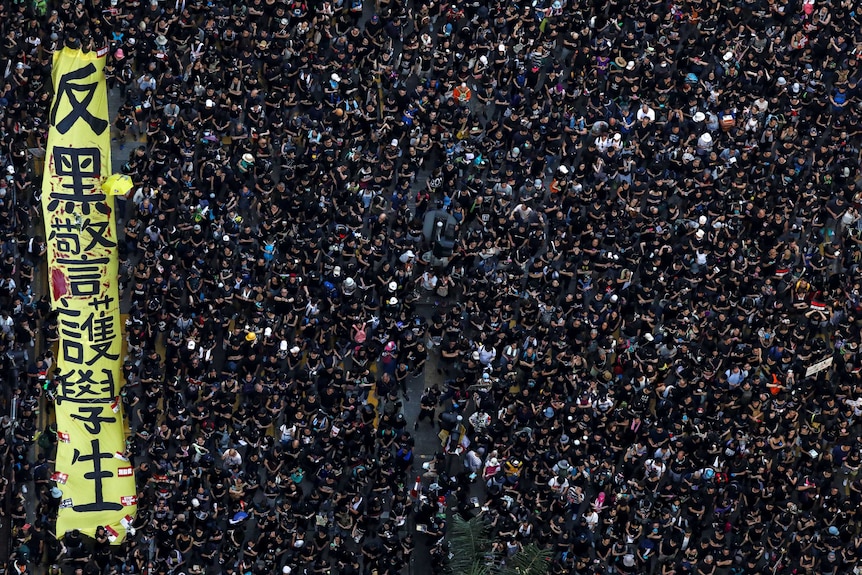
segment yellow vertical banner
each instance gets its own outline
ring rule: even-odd
[[[117,276],[118,272],[117,236],[113,196],[102,192],[102,183],[110,173],[110,134],[106,84],[104,74],[105,55],[67,48],[54,53],[52,78],[54,98],[51,106],[42,199],[47,240],[48,278],[52,307],[58,314],[60,338],[55,377],[57,381],[56,404],[58,443],[55,471],[52,478],[63,493],[57,525],[58,536],[74,529],[92,537],[98,526],[105,526],[112,544],[121,544],[136,510],[136,488],[132,464],[124,457],[126,428],[120,399],[122,339]]]

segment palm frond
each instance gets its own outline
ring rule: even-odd
[[[456,514],[453,519],[448,536],[451,547],[452,556],[449,563],[450,568],[455,575],[487,575],[488,570],[485,564],[485,554],[491,548],[492,540],[489,535],[487,526],[481,517],[477,517],[467,520]]]
[[[490,575],[490,571],[487,565],[479,562],[475,562],[469,566],[466,571],[452,571],[456,575]]]
[[[507,559],[506,566],[500,571],[500,575],[546,575],[549,571],[552,552],[548,549],[544,549],[534,544],[529,544],[513,556]]]

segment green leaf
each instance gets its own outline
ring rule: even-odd
[[[513,556],[507,559],[507,564],[505,568],[500,571],[500,575],[546,575],[549,571],[552,554],[551,550],[541,548],[534,544],[529,544]]]
[[[448,537],[451,547],[452,557],[449,563],[450,568],[455,575],[487,575],[489,571],[485,563],[485,554],[490,550],[492,542],[487,525],[481,516],[466,520],[456,513],[453,518]]]

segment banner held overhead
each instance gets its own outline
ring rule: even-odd
[[[117,240],[113,196],[104,192],[101,186],[110,172],[110,134],[103,54],[66,47],[54,53],[52,76],[53,92],[43,185],[43,204],[47,243],[49,289],[53,310],[58,313],[60,337],[56,371],[56,413],[59,442],[53,479],[63,494],[56,529],[60,536],[73,528],[92,537],[98,526],[105,526],[113,545],[122,543],[136,509],[136,489],[133,466],[124,455],[126,428],[120,400],[122,339],[117,278],[118,266]]]

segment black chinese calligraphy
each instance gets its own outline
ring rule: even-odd
[[[89,512],[118,511],[124,508],[121,503],[106,501],[104,497],[104,480],[114,477],[114,473],[104,468],[102,462],[115,458],[113,453],[100,451],[100,439],[92,439],[90,443],[91,447],[91,454],[82,453],[79,449],[74,449],[72,461],[72,465],[91,462],[94,470],[84,473],[83,478],[93,481],[94,502],[72,505],[73,510],[77,512]]]
[[[65,402],[84,404],[109,404],[117,394],[117,388],[113,371],[110,369],[104,368],[97,371],[83,368],[74,368],[60,379],[57,386],[56,404],[61,405]]]
[[[61,342],[66,343],[67,339],[81,339],[87,342],[90,353],[86,359],[82,358],[77,364],[85,363],[90,367],[103,358],[113,362],[119,358],[119,353],[111,353],[111,349],[118,340],[118,334],[116,326],[117,314],[104,311],[97,313],[84,314],[81,310],[68,309],[60,307],[55,310],[59,313],[60,333],[65,337]],[[70,357],[66,356],[64,358],[71,361]],[[80,318],[79,322],[72,318]]]
[[[60,253],[75,255],[97,248],[113,249],[117,246],[116,242],[110,238],[109,220],[94,221],[89,218],[72,218],[68,216],[54,219],[50,223],[50,233],[48,239],[56,241],[55,250]]]
[[[97,435],[101,433],[102,429],[102,424],[109,424],[116,423],[117,419],[111,411],[109,416],[102,415],[105,407],[96,405],[78,407],[76,411],[70,414],[70,418],[83,422],[84,427],[91,435]]]
[[[85,216],[91,214],[91,206],[94,206],[96,211],[105,215],[110,215],[110,210],[106,202],[106,195],[99,190],[98,186],[101,176],[101,149],[94,147],[73,148],[58,146],[54,146],[52,150],[55,175],[61,180],[60,190],[52,190],[47,207],[52,213],[65,201],[65,211],[70,214],[79,212]]]
[[[96,72],[94,63],[69,72],[60,77],[50,119],[52,124],[61,134],[67,133],[79,119],[83,120],[95,134],[99,135],[103,133],[108,126],[108,121],[93,114],[89,108],[97,92],[99,85],[98,81],[85,82],[84,80]],[[70,110],[64,117],[58,120],[58,113],[63,102],[68,102]]]
[[[69,258],[57,257],[56,262],[60,269],[65,269],[68,282],[66,286],[68,293],[57,291],[60,297],[67,295],[75,297],[89,297],[98,296],[102,289],[102,284],[106,267],[109,263],[109,258],[88,258],[85,254],[77,258]]]

